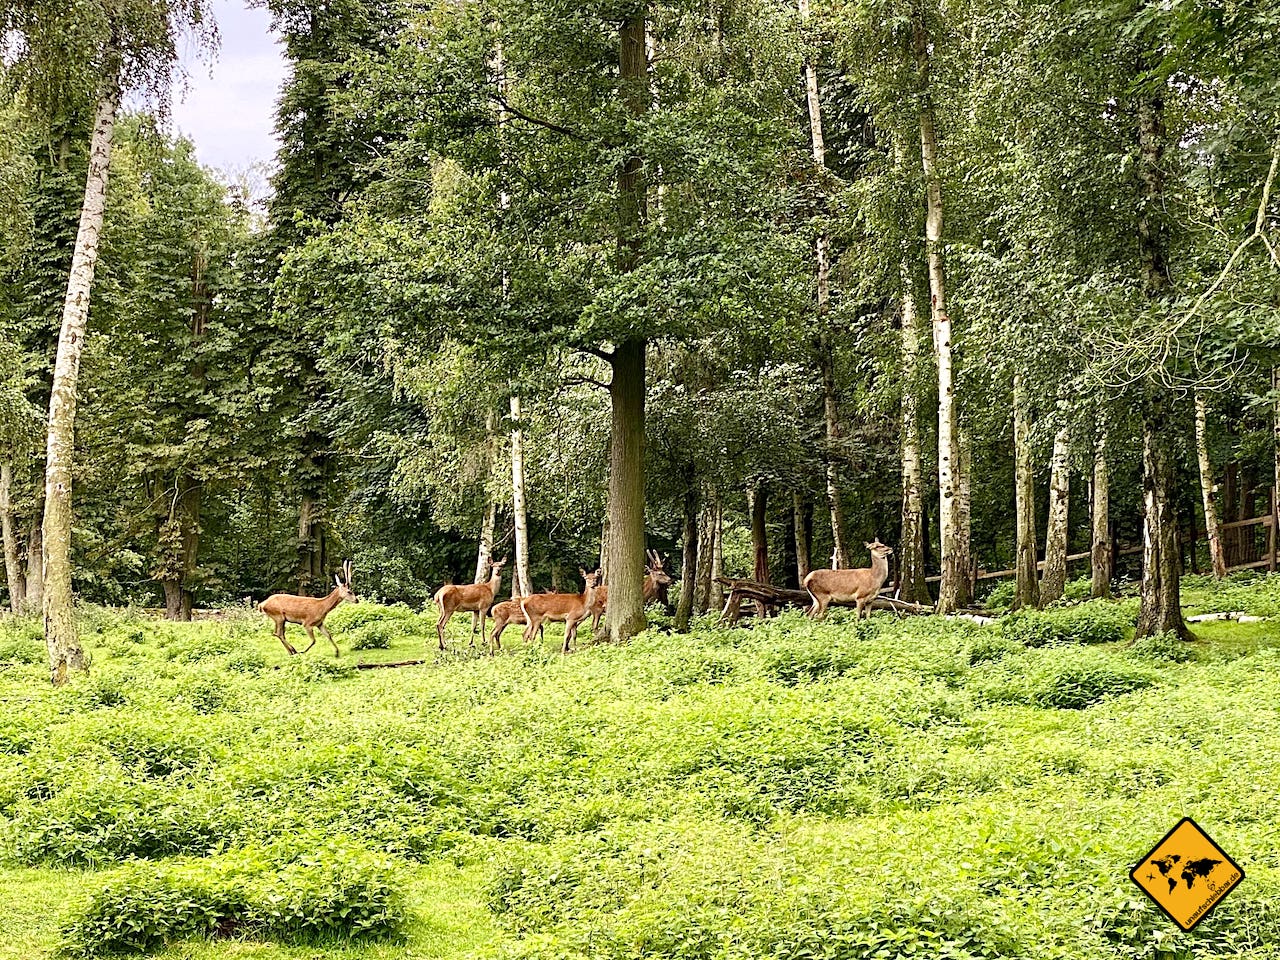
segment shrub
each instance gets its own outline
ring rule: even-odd
[[[991,632],[977,636],[968,646],[968,661],[970,665],[976,665],[987,662],[999,660],[1009,655],[1021,652],[1023,648],[1018,642],[1003,635]]]
[[[853,650],[834,642],[829,636],[802,636],[788,641],[779,641],[765,656],[763,668],[766,675],[779,682],[792,685],[838,675],[852,668],[858,662]]]
[[[334,633],[351,631],[369,624],[402,621],[414,621],[418,616],[406,606],[400,604],[388,606],[371,603],[342,604],[331,612],[326,619],[326,624]]]
[[[172,942],[193,937],[212,938],[243,934],[290,943],[391,936],[401,930],[406,916],[389,862],[366,851],[332,845],[290,861],[277,862],[270,852],[246,851],[222,858],[169,862],[162,865],[134,865],[115,870],[62,925],[62,950],[67,955],[89,957],[115,953],[150,951]]]
[[[1040,647],[1055,644],[1086,644],[1116,643],[1124,640],[1128,631],[1133,625],[1133,618],[1124,606],[1107,601],[1093,601],[1072,606],[1020,611],[1000,619],[1000,630],[1003,635],[1028,647]]]
[[[335,658],[324,656],[299,655],[290,657],[281,670],[285,673],[305,682],[324,682],[337,679],[346,679],[355,675],[356,668],[351,663]]]
[[[1196,657],[1196,649],[1193,644],[1183,640],[1173,633],[1166,633],[1146,637],[1135,640],[1129,650],[1134,656],[1148,660],[1181,663],[1188,662]]]
[[[0,663],[34,664],[43,662],[47,656],[42,631],[39,622],[32,618],[9,617],[0,620]]]
[[[971,684],[980,698],[993,702],[1006,702],[1051,708],[1082,709],[1108,696],[1127,693],[1152,685],[1159,676],[1153,668],[1124,653],[1108,650],[1066,647],[1024,652],[1021,656],[1009,656],[976,669]]]
[[[406,636],[407,632],[403,626],[407,621],[374,620],[346,633],[341,638],[344,644],[351,650],[389,649],[394,639]]]

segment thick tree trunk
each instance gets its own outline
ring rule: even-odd
[[[1210,559],[1214,578],[1221,579],[1227,575],[1227,569],[1216,502],[1214,475],[1209,453],[1207,433],[1207,413],[1205,397],[1202,391],[1197,391],[1194,398],[1195,412],[1195,432],[1201,494]]]
[[[607,632],[613,641],[625,641],[641,631],[646,624],[643,595],[645,535],[644,472],[645,444],[646,340],[638,335],[619,342],[611,355],[612,375],[610,390],[612,413],[609,488],[609,602],[607,606]],[[638,265],[646,207],[646,190],[642,158],[633,146],[618,175],[618,252],[620,273],[628,273]],[[642,7],[623,23],[620,33],[620,75],[622,104],[632,117],[642,117],[649,109],[648,59],[645,46],[647,9]]]
[[[793,491],[793,533],[795,548],[796,571],[798,583],[803,586],[804,579],[812,570],[811,546],[812,540],[813,507],[809,497],[799,491]]]
[[[510,412],[513,425],[510,440],[511,446],[512,496],[515,548],[515,573],[513,589],[518,589],[521,596],[527,596],[533,593],[529,568],[528,535],[523,448],[523,434],[521,426],[521,402],[518,396],[513,395],[510,399]]]
[[[908,602],[929,603],[930,598],[926,580],[924,546],[923,490],[919,426],[919,403],[915,392],[919,362],[919,327],[909,268],[904,264],[902,268],[901,344],[902,352],[902,415],[901,438],[902,494],[901,539],[899,550],[900,596]]]
[[[1045,545],[1045,559],[1040,591],[1041,603],[1050,604],[1062,599],[1064,593],[1067,569],[1070,489],[1070,428],[1064,424],[1055,434],[1051,465],[1048,515]]]
[[[1111,594],[1111,581],[1113,577],[1114,556],[1110,530],[1109,497],[1109,467],[1107,455],[1107,435],[1105,423],[1100,423],[1095,447],[1091,491],[1092,544],[1091,549],[1091,597],[1096,598],[1109,598]]]
[[[698,488],[695,483],[690,482],[686,488],[683,507],[682,557],[680,594],[675,613],[675,626],[677,631],[683,633],[688,631],[694,604],[694,595],[697,585],[699,536],[698,521],[699,513]]]
[[[0,463],[0,534],[3,538],[5,568],[11,609],[14,614],[23,613],[25,602],[25,580],[21,566],[19,545],[14,514],[11,501],[12,478],[12,464],[7,461]]]
[[[34,614],[43,610],[43,578],[44,560],[42,519],[44,511],[42,497],[36,505],[35,516],[28,537],[25,585],[26,589],[25,613]]]
[[[491,494],[489,485],[497,473],[496,435],[497,429],[497,413],[491,410],[486,417],[486,442],[488,449],[488,474],[484,488],[485,506],[479,538],[475,573],[472,583],[479,583],[488,579],[489,565],[491,561],[496,526],[497,510],[496,498]],[[513,596],[515,596],[516,585],[513,577]]]
[[[1013,418],[1014,439],[1016,546],[1014,609],[1033,608],[1040,606],[1040,588],[1038,574],[1035,517],[1035,499],[1033,457],[1030,439],[1031,428],[1027,408],[1027,399],[1021,377],[1015,375],[1013,393],[1014,397]]]
[[[51,679],[56,686],[65,682],[71,673],[87,671],[88,663],[78,638],[73,602],[71,559],[72,503],[72,474],[78,373],[85,336],[92,285],[104,215],[113,131],[119,99],[118,67],[105,80],[92,131],[88,173],[57,348],[50,399],[46,460],[44,526],[43,534],[44,568],[43,616]]]
[[[1136,638],[1170,632],[1184,639],[1191,639],[1180,610],[1180,556],[1176,510],[1170,493],[1174,490],[1175,478],[1168,433],[1172,429],[1169,398],[1161,391],[1148,398],[1143,410],[1144,516],[1144,544],[1140,610],[1135,633]]]
[[[758,481],[748,491],[748,501],[750,518],[753,559],[753,580],[758,583],[769,584],[770,580],[766,516],[768,496],[768,490],[764,481]],[[764,617],[768,612],[764,603],[757,603],[757,616]]]
[[[1192,638],[1180,610],[1180,562],[1175,497],[1175,473],[1171,452],[1172,400],[1167,389],[1156,379],[1147,386],[1141,403],[1143,428],[1144,546],[1140,609],[1135,638],[1171,632],[1184,639]],[[1166,300],[1172,289],[1165,257],[1165,240],[1161,220],[1164,198],[1163,154],[1165,138],[1162,98],[1146,94],[1138,99],[1139,171],[1143,186],[1143,203],[1137,222],[1144,285],[1147,296],[1154,301]]]
[[[921,89],[921,107],[918,119],[920,132],[922,168],[926,190],[926,254],[931,298],[930,303],[939,388],[938,432],[939,519],[942,575],[939,589],[938,612],[952,613],[970,602],[970,553],[962,492],[963,451],[953,387],[952,324],[947,312],[944,255],[944,216],[934,112],[929,89],[929,40],[923,23],[918,20],[914,30],[914,44]]]

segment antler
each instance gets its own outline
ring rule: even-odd
[[[352,561],[348,559],[344,561],[343,570],[346,583],[348,587],[351,585],[352,575]]]

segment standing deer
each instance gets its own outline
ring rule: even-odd
[[[490,614],[493,620],[490,638],[492,651],[500,650],[500,639],[507,626],[512,624],[527,625],[527,620],[520,605],[524,597],[515,597],[494,605],[491,609]],[[544,627],[539,627],[539,642],[543,639]]]
[[[275,623],[275,634],[291,656],[299,652],[286,640],[285,627],[288,622],[304,626],[310,638],[310,643],[303,653],[308,652],[316,642],[314,630],[319,629],[334,646],[335,656],[341,655],[338,646],[324,622],[328,614],[344,600],[357,604],[359,600],[351,589],[352,563],[348,559],[343,566],[343,578],[335,574],[335,589],[326,596],[318,598],[287,594],[274,594],[257,606]]]
[[[807,613],[817,620],[824,618],[830,602],[856,602],[859,620],[870,615],[869,606],[876,597],[888,576],[888,557],[893,553],[893,549],[877,541],[864,544],[871,551],[872,565],[868,568],[835,570],[829,569],[812,571],[804,580],[804,587],[813,599],[813,605]]]
[[[673,581],[664,569],[664,562],[656,551],[646,550],[647,555],[650,561],[643,584],[643,598],[646,605],[661,597],[665,588]],[[599,623],[606,609],[608,593],[608,586],[601,586],[596,589],[595,598],[591,611],[592,617],[592,641],[597,636]]]
[[[576,636],[578,625],[590,616],[601,573],[598,569],[590,574],[580,568],[580,573],[584,580],[585,588],[581,594],[549,593],[530,596],[521,598],[520,603],[527,624],[524,634],[525,643],[530,643],[546,621],[559,621],[565,623],[565,636],[563,652],[568,653]]]
[[[505,558],[491,563],[491,574],[489,580],[469,585],[458,585],[448,584],[440,588],[435,595],[434,599],[440,610],[437,631],[440,650],[445,650],[444,633],[445,624],[455,612],[469,612],[473,613],[471,641],[473,645],[476,631],[479,625],[481,639],[485,639],[485,621],[501,585],[501,571],[506,562]]]

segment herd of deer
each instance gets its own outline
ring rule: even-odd
[[[543,634],[545,622],[565,623],[564,652],[569,652],[580,625],[591,617],[593,637],[607,606],[608,587],[600,584],[601,572],[579,569],[585,585],[581,593],[550,592],[517,597],[496,604],[506,558],[491,562],[489,579],[469,585],[446,584],[433,597],[440,613],[436,626],[440,650],[445,650],[445,625],[456,612],[472,613],[472,645],[478,628],[484,642],[487,618],[493,617],[493,629],[488,638],[491,653],[500,650],[501,635],[510,623],[524,624],[523,639],[527,643]],[[888,557],[894,551],[877,540],[866,544],[873,558],[870,568],[813,571],[805,577],[803,586],[814,600],[807,613],[818,620],[825,617],[829,603],[855,603],[859,619],[869,615],[870,606],[888,577]],[[286,640],[285,627],[288,622],[303,626],[311,640],[304,653],[315,645],[314,630],[320,630],[334,646],[335,656],[341,655],[336,642],[324,623],[326,616],[344,600],[358,604],[359,600],[351,588],[352,564],[344,561],[342,575],[335,574],[335,589],[321,598],[276,593],[258,606],[273,622],[275,634],[291,655],[299,652]],[[649,560],[644,581],[645,604],[657,599],[671,580],[657,551],[647,551]]]

